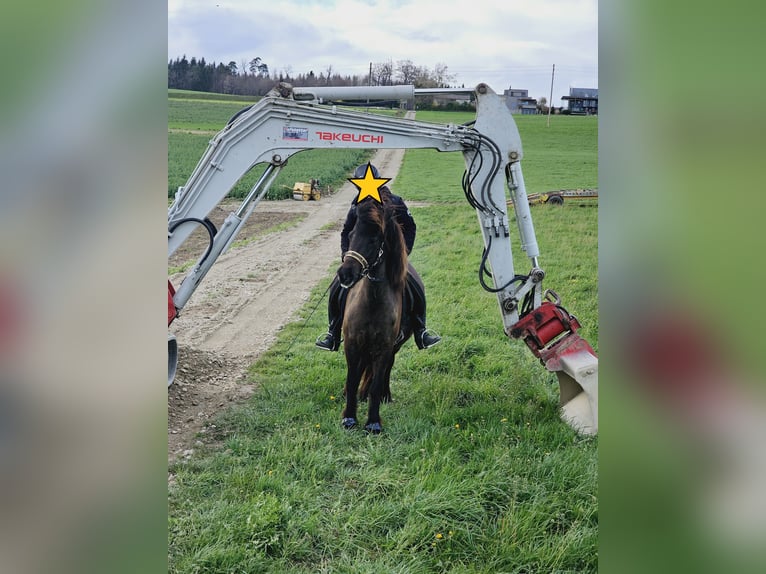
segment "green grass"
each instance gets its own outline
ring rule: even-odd
[[[266,198],[274,200],[292,198],[292,189],[295,182],[307,182],[312,178],[320,180],[322,192],[330,185],[333,191],[344,184],[356,166],[364,162],[370,157],[372,152],[368,150],[333,149],[309,150],[300,152],[291,158],[279,174],[267,193]],[[179,187],[184,185],[207,148],[211,136],[202,134],[171,132],[168,136],[168,197],[172,198]],[[235,198],[244,198],[266,168],[264,163],[253,168],[233,187],[228,196]]]
[[[175,130],[195,130],[217,132],[225,126],[230,118],[250,104],[243,102],[230,102],[182,99],[169,99],[168,106],[168,128]]]
[[[525,155],[523,166],[528,193],[580,187],[597,187],[597,117],[554,116],[550,127],[546,127],[547,118],[543,116],[516,116]],[[229,95],[169,90],[168,125],[171,131],[168,135],[168,197],[172,198],[179,187],[185,184],[214,134],[224,127],[232,116],[252,103]],[[353,168],[371,157],[369,150],[307,150],[288,163],[277,178],[268,194],[267,199],[286,199],[292,196],[290,189],[296,181],[307,181],[312,178],[319,179],[323,186],[329,185],[334,189],[343,184]],[[447,164],[448,172],[441,172],[441,163],[425,162],[434,168],[418,180],[426,187],[430,181],[460,181],[464,166],[458,154],[445,154],[458,157]],[[475,118],[471,112],[420,111],[417,116],[419,120],[441,123],[462,124]],[[230,197],[243,198],[264,170],[264,165],[252,169],[231,191]],[[432,150],[412,150],[407,154],[411,161],[421,162]],[[408,191],[419,192],[418,183],[411,180],[404,185]],[[398,110],[371,110],[375,113],[396,114]],[[221,98],[201,98],[207,95]]]
[[[411,259],[424,278],[428,295],[429,325],[444,337],[441,345],[419,352],[410,342],[399,352],[392,376],[393,403],[381,407],[386,431],[377,438],[339,428],[345,363],[342,353],[321,352],[313,346],[314,338],[326,328],[324,291],[331,278],[330,271],[301,312],[303,320],[286,325],[271,350],[250,368],[250,379],[258,388],[250,402],[223,413],[206,432],[206,444],[187,462],[174,464],[175,484],[169,491],[169,572],[324,573],[399,573],[596,572],[598,560],[597,438],[581,439],[557,417],[557,378],[543,368],[520,341],[509,341],[503,333],[496,297],[480,289],[477,275],[482,242],[475,215],[464,199],[460,185],[462,155],[414,150],[407,152],[394,190],[410,201],[427,202],[412,209],[419,231]],[[546,281],[583,324],[582,334],[597,349],[597,207],[568,205],[560,208],[542,205],[532,208]],[[530,132],[527,161],[541,150],[557,158],[574,158],[580,137],[592,151],[565,175],[551,177],[550,169],[523,166],[527,185],[580,186],[595,179],[595,132],[579,118],[566,118],[560,147],[544,133],[545,121],[519,125]],[[528,262],[519,251],[513,223],[512,238],[517,272],[527,272]]]
[[[598,116],[553,116],[550,121],[550,127],[546,127],[547,118],[543,115],[538,116],[515,116],[522,141],[524,155],[523,168],[527,192],[534,193],[562,189],[585,188],[598,188],[597,144],[598,140]]]
[[[222,129],[233,115],[251,103],[240,101],[220,101],[173,97],[169,97],[168,118],[169,131],[168,136],[168,198],[173,198],[178,188],[184,185],[204,153],[213,135]],[[334,190],[345,183],[346,179],[357,165],[365,162],[371,155],[371,150],[326,149],[322,150],[308,150],[301,152],[287,163],[275,180],[266,197],[271,200],[292,198],[292,187],[296,181],[308,182],[312,178],[320,180],[323,191],[329,186]],[[229,197],[244,198],[264,171],[266,164],[261,164],[246,174],[229,193]]]
[[[246,107],[250,106],[260,99],[259,97],[209,93],[184,90],[168,89],[168,128],[174,130],[196,130],[217,132],[224,127],[231,117]]]
[[[252,96],[229,94],[224,94],[189,90],[173,89],[168,88],[168,95],[169,99],[190,99],[208,101],[240,102],[246,105],[260,100],[261,96]]]
[[[555,116],[551,118],[550,127],[546,127],[547,118],[543,115],[528,116],[516,115],[514,119],[519,130],[524,157],[522,163],[527,193],[535,193],[560,189],[589,188],[598,188],[597,142],[598,130],[598,119],[594,116]],[[417,113],[417,119],[430,122],[460,124],[475,119],[472,113],[423,111]],[[452,162],[447,173],[440,173],[442,164],[427,162],[433,169],[429,175],[440,181],[459,181],[465,165],[460,160]],[[407,154],[409,159],[416,162],[430,154],[430,150],[413,150]]]

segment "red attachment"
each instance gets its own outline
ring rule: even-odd
[[[168,279],[168,326],[170,325],[177,315],[177,311],[174,304],[173,297],[175,293],[175,290],[171,282]]]
[[[578,320],[559,305],[549,301],[545,301],[538,308],[524,316],[512,327],[511,334],[514,338],[522,338],[536,357],[540,358],[547,368],[551,370],[559,370],[559,358],[564,354],[579,352],[584,350],[596,356],[589,344],[576,333],[580,326]]]
[[[554,303],[545,301],[536,309],[524,316],[512,328],[511,335],[515,338],[523,338],[527,345],[537,357],[541,357],[541,353],[549,343],[565,332],[574,332],[581,326],[576,318]]]
[[[549,347],[541,351],[540,356],[541,360],[547,369],[551,371],[558,371],[563,369],[561,359],[566,356],[575,355],[585,352],[595,357],[596,355],[594,351],[588,342],[575,332],[571,331],[562,337]]]

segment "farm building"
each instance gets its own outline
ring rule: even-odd
[[[524,114],[533,114],[537,113],[537,100],[528,96],[528,90],[524,89],[513,89],[510,85],[508,90],[504,90],[503,94],[505,98],[505,102],[511,113]]]
[[[598,114],[598,89],[590,88],[574,88],[570,87],[570,91],[568,96],[564,96],[560,99],[567,101],[569,114],[582,115]]]
[[[459,93],[450,94],[449,93],[433,96],[433,106],[445,106],[450,104],[467,105],[471,103],[472,99],[469,94]]]

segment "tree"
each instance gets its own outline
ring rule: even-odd
[[[396,67],[391,60],[372,64],[370,79],[363,75],[341,75],[335,70],[333,65],[327,65],[323,71],[318,74],[313,70],[306,73],[293,74],[292,66],[287,65],[277,73],[270,74],[269,68],[259,56],[248,61],[243,59],[239,65],[234,61],[218,63],[209,63],[203,58],[191,57],[190,61],[186,55],[168,61],[168,88],[248,95],[265,95],[277,80],[288,82],[297,86],[316,86],[320,85],[337,86],[377,85],[385,86],[400,83],[412,84],[417,88],[447,87],[454,77],[449,73],[446,65],[439,63],[431,71],[428,67],[416,65],[412,60],[397,61]]]
[[[267,77],[269,72],[267,64],[263,63],[261,57],[257,57],[248,62],[248,69],[253,75],[257,75],[263,77]]]
[[[372,85],[391,85],[393,76],[393,64],[390,60],[387,62],[374,63],[372,69]]]
[[[401,60],[397,62],[396,71],[396,78],[398,83],[407,85],[415,83],[416,78],[422,75],[422,71],[410,60]]]
[[[448,87],[449,85],[455,78],[454,74],[450,74],[448,71],[448,65],[441,63],[437,63],[434,68],[432,75],[433,80],[436,84],[436,87]]]

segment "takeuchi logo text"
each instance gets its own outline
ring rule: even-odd
[[[321,131],[316,131],[317,134],[320,140],[349,142],[372,143],[380,144],[383,143],[384,137],[383,135],[361,134],[345,133]]]

